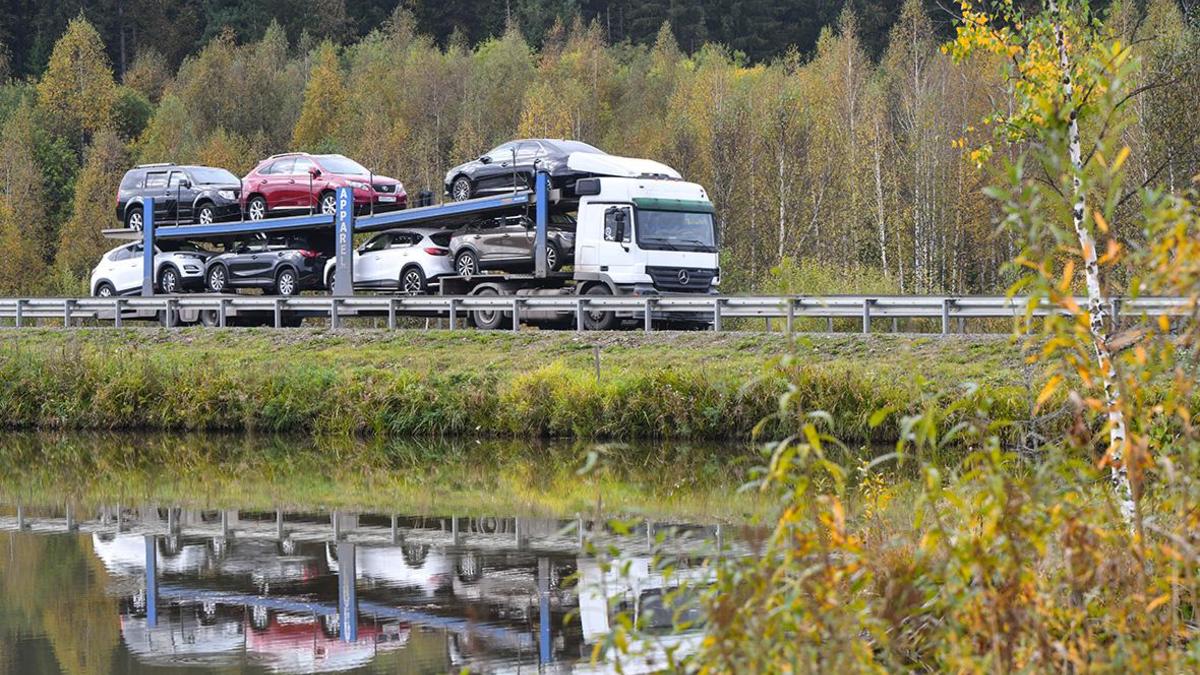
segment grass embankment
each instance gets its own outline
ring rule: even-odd
[[[1019,349],[1006,338],[830,335],[801,338],[794,344],[781,334],[685,333],[578,335],[571,333],[381,332],[107,329],[65,331],[26,329],[0,332],[0,423],[10,428],[213,430],[394,436],[459,435],[529,437],[719,439],[748,437],[755,424],[778,410],[778,396],[790,380],[800,390],[796,399],[806,410],[827,410],[840,439],[890,441],[897,435],[895,423],[872,430],[867,422],[874,411],[888,406],[903,412],[922,406],[922,388],[949,392],[970,381],[997,403],[999,417],[1023,420],[1029,413],[1030,389],[1021,371]],[[601,374],[597,381],[593,351],[601,345]],[[792,352],[796,357],[788,367],[780,367],[779,358]]]

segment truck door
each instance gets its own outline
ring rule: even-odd
[[[634,223],[632,207],[626,205],[605,205],[600,237],[596,244],[594,264],[613,272],[618,268],[628,267],[631,263],[630,248]]]

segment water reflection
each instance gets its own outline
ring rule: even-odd
[[[0,670],[11,672],[141,672],[188,667],[264,672],[317,672],[359,670],[370,672],[527,671],[558,672],[608,668],[587,663],[595,643],[606,635],[615,610],[639,614],[660,606],[665,582],[650,565],[650,542],[667,532],[664,547],[675,552],[685,570],[698,554],[715,546],[736,551],[719,526],[647,523],[629,533],[579,518],[409,517],[364,514],[204,511],[170,508],[102,508],[86,514],[63,510],[0,507],[0,531],[9,552],[0,562]],[[621,574],[608,570],[588,554],[593,549],[617,551]]]

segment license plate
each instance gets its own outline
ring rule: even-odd
[[[395,202],[397,197],[392,196],[379,196],[378,199],[379,202]]]

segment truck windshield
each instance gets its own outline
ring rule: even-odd
[[[636,235],[639,248],[650,250],[679,250],[709,252],[717,252],[712,214],[708,213],[638,209],[636,216]]]

